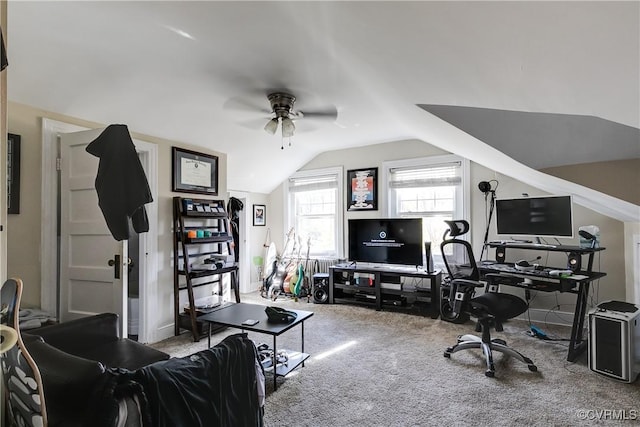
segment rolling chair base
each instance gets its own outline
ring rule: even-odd
[[[468,349],[482,349],[486,362],[487,369],[484,374],[488,377],[494,377],[495,373],[495,368],[493,360],[492,351],[497,351],[515,358],[528,365],[528,369],[532,372],[536,372],[537,368],[533,361],[519,352],[507,346],[505,341],[500,339],[493,339],[489,342],[483,342],[481,338],[474,335],[467,334],[459,337],[456,345],[447,348],[444,353],[444,357],[450,358],[452,353]]]

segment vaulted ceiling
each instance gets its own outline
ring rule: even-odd
[[[639,157],[638,130],[640,126],[640,8],[638,2],[501,2],[397,2],[247,2],[243,1],[9,2],[8,6],[9,100],[100,123],[126,123],[134,131],[228,153],[228,188],[234,190],[268,192],[319,152],[415,137],[486,164],[494,147],[516,161],[534,168]],[[296,105],[302,112],[336,108],[337,120],[315,121],[308,116],[296,122],[298,132],[281,151],[282,138],[267,134],[262,128],[269,118],[267,92],[284,88],[298,97]],[[493,168],[513,177],[509,162],[495,162]],[[459,144],[465,133],[479,140],[477,144]]]

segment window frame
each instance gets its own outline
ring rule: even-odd
[[[283,211],[285,214],[285,231],[295,227],[295,215],[293,201],[293,194],[289,189],[290,180],[295,179],[306,179],[316,177],[331,175],[336,175],[336,206],[335,217],[336,229],[334,230],[335,236],[335,253],[316,256],[314,258],[333,258],[342,259],[344,251],[344,211],[345,207],[344,176],[344,172],[343,167],[330,167],[326,168],[312,169],[298,171],[287,178],[283,187],[284,195],[283,199],[284,207]]]
[[[400,160],[388,161],[383,162],[381,178],[384,186],[384,192],[386,199],[384,206],[384,214],[388,217],[399,217],[395,211],[394,200],[391,193],[392,189],[390,182],[392,169],[401,168],[408,168],[431,167],[458,162],[460,162],[461,194],[457,194],[453,219],[466,219],[470,224],[471,197],[470,192],[470,161],[463,157],[452,154]],[[432,247],[431,251],[437,266],[444,268],[444,264],[441,258],[440,248]],[[467,241],[471,241],[471,232],[459,237],[459,238]],[[460,210],[458,204],[462,205]]]

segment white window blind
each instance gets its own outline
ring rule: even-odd
[[[461,184],[461,177],[459,171],[461,165],[460,161],[448,164],[428,166],[393,168],[390,169],[390,188],[411,188],[433,186],[449,186]]]
[[[288,181],[289,226],[294,228],[301,242],[305,242],[310,239],[310,256],[335,257],[340,253],[338,242],[341,243],[339,213],[342,208],[340,185],[342,178],[341,171],[333,169],[325,173],[320,171],[310,172],[304,172],[299,175],[291,177]]]
[[[461,170],[461,162],[449,162],[451,163],[391,168],[389,174],[390,199],[392,203],[392,213],[396,216],[417,216],[428,217],[440,216],[452,217],[456,208],[456,198],[462,183]]]

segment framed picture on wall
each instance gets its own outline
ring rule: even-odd
[[[378,210],[377,180],[378,174],[378,167],[352,170],[347,170],[347,211]]]
[[[254,204],[253,207],[253,226],[265,226],[266,224],[266,206],[261,204]]]
[[[172,147],[172,191],[211,195],[218,195],[218,157],[176,147]]]
[[[21,137],[20,135],[12,134],[8,133],[7,158],[7,214],[20,214],[20,159]]]

